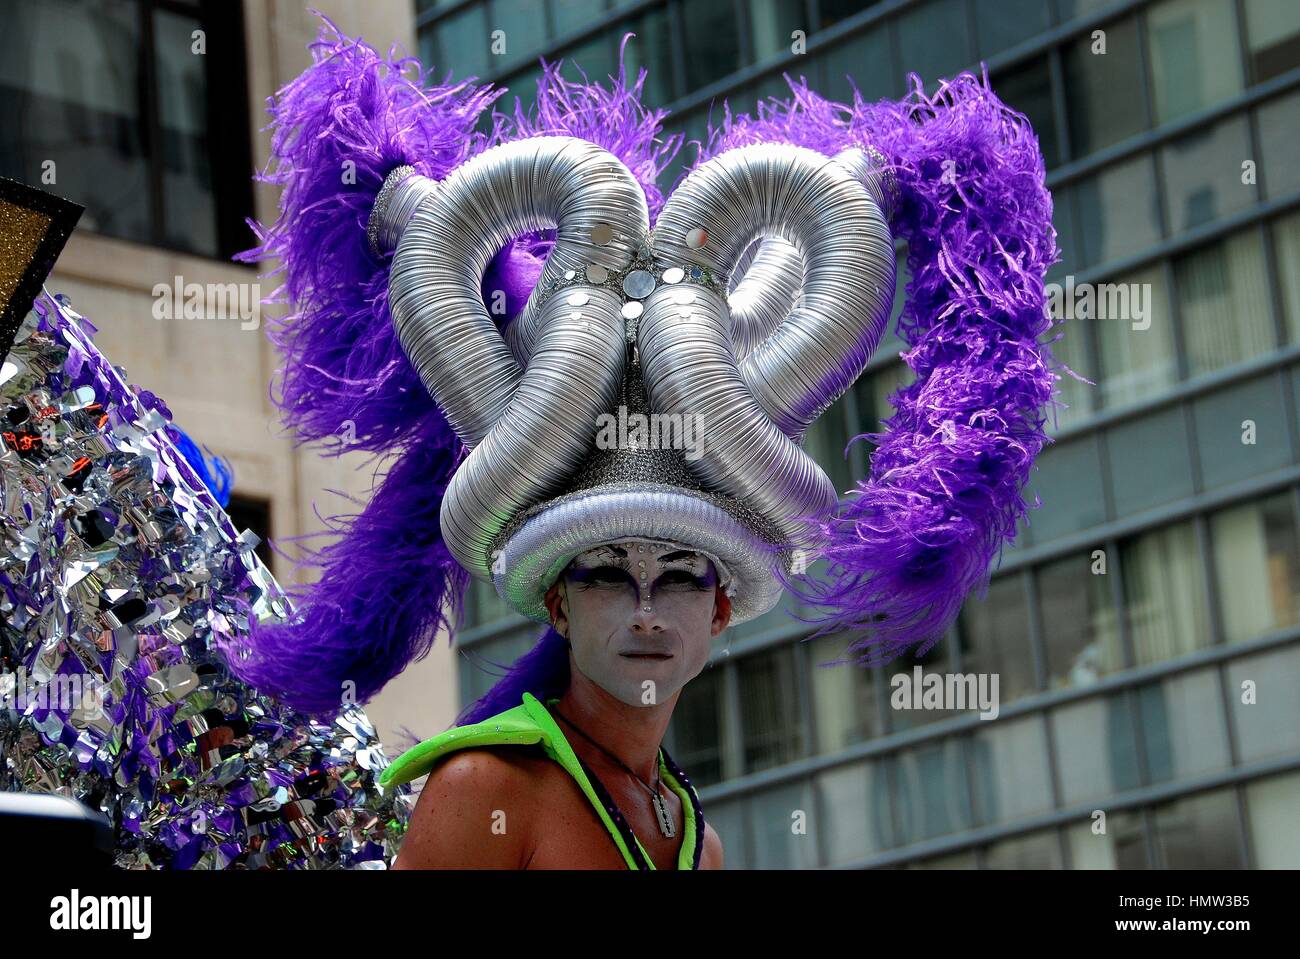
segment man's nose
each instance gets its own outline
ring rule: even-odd
[[[651,604],[646,602],[639,602],[633,613],[631,624],[632,630],[637,633],[655,633],[660,632],[665,628],[658,613]]]

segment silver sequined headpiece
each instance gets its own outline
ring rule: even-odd
[[[652,232],[643,190],[622,161],[592,142],[570,137],[538,137],[496,146],[437,183],[404,166],[388,177],[375,205],[368,232],[376,253],[394,250],[388,298],[401,346],[469,452],[450,482],[441,507],[442,535],[454,558],[524,615],[546,623],[545,592],[575,556],[599,544],[640,539],[679,544],[711,556],[725,572],[736,624],[771,610],[781,595],[776,569],[816,557],[818,520],[835,506],[838,494],[826,474],[801,448],[806,429],[859,377],[884,330],[895,293],[894,250],[886,219],[894,190],[877,157],[852,149],[832,159],[792,145],[762,144],[730,150],[696,169],[667,201]],[[501,334],[485,304],[480,285],[491,258],[516,236],[554,228],[557,238],[528,302]]]

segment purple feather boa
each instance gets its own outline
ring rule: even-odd
[[[279,260],[283,283],[267,302],[290,304],[292,312],[271,324],[269,335],[283,356],[281,395],[273,398],[300,441],[322,441],[327,453],[386,450],[429,429],[436,407],[401,349],[387,309],[389,258],[377,259],[370,252],[365,230],[375,198],[388,172],[408,163],[427,176],[440,179],[487,146],[486,136],[474,130],[476,122],[500,92],[462,82],[426,86],[427,77],[415,58],[381,57],[371,46],[342,36],[328,19],[312,47],[313,65],[286,86],[267,105],[273,120],[272,159],[260,180],[283,187],[278,220],[268,228],[251,222],[261,244],[236,258],[245,261]]]
[[[279,218],[270,228],[253,224],[261,245],[238,256],[244,261],[279,260],[283,283],[267,302],[291,304],[291,313],[272,325],[269,335],[283,357],[281,395],[274,398],[298,442],[319,441],[330,456],[350,451],[397,452],[397,462],[362,513],[326,521],[340,537],[324,550],[305,550],[299,565],[321,569],[318,582],[289,592],[297,602],[296,616],[287,623],[256,623],[239,647],[224,650],[239,678],[310,714],[333,712],[345,698],[364,703],[459,619],[467,577],[442,543],[439,519],[441,497],[464,449],[401,349],[387,307],[388,257],[377,259],[369,250],[365,229],[375,197],[390,170],[409,163],[429,177],[443,177],[488,144],[473,128],[498,93],[465,83],[426,86],[426,75],[413,58],[383,57],[367,45],[344,36],[326,19],[313,50],[313,65],[269,101],[273,124],[272,159],[262,180],[283,186]]]
[[[222,649],[239,678],[307,713],[320,716],[337,710],[341,701],[365,703],[406,666],[429,651],[439,631],[455,632],[463,613],[463,596],[470,577],[452,558],[442,540],[436,507],[445,492],[446,481],[434,478],[451,476],[462,447],[449,445],[440,434],[409,444],[397,458],[360,514],[328,518],[331,529],[316,536],[343,533],[321,550],[307,550],[307,564],[322,568],[321,578],[311,585],[287,589],[299,612],[289,623],[254,623],[248,643]]]
[[[850,647],[865,666],[888,661],[915,645],[923,652],[940,639],[973,589],[986,596],[991,563],[1028,507],[1020,495],[1036,456],[1046,442],[1045,409],[1053,400],[1054,369],[1049,348],[1038,340],[1052,324],[1045,310],[1044,274],[1058,256],[1043,160],[1030,123],[995,97],[987,82],[967,73],[945,83],[930,97],[914,74],[912,92],[901,101],[866,104],[856,92],[852,107],[826,101],[802,83],[791,83],[792,100],[761,105],[757,118],[728,116],[712,136],[705,157],[744,143],[787,141],[831,155],[851,145],[871,146],[883,153],[898,179],[899,199],[890,226],[907,244],[911,279],[898,333],[911,348],[901,356],[916,373],[915,382],[892,396],[898,413],[886,421],[886,432],[857,435],[878,442],[869,474],[832,515],[819,522],[826,539],[827,576],[785,579],[788,588],[814,609],[800,620],[819,626],[815,636],[848,630],[859,634]]]
[[[537,81],[536,103],[532,111],[525,111],[516,97],[513,113],[494,113],[494,142],[507,142],[537,136],[573,136],[593,142],[619,157],[643,188],[652,223],[666,199],[656,181],[681,150],[682,134],[663,137],[662,122],[669,115],[667,110],[649,110],[640,101],[647,71],[640,69],[634,82],[628,80],[625,62],[626,44],[634,34],[626,34],[620,52],[619,73],[608,76],[608,84],[592,83],[583,73],[584,82],[567,80],[562,74],[562,61],[542,65],[542,75]]]

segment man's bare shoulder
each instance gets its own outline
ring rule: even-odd
[[[532,816],[539,807],[538,791],[551,780],[551,762],[531,747],[503,746],[459,750],[438,763],[431,771],[420,794],[394,868],[520,868],[531,853]]]
[[[703,848],[701,852],[700,869],[722,869],[724,861],[723,847],[720,837],[710,824],[706,820]]]

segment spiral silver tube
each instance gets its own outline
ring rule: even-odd
[[[835,504],[838,493],[822,469],[773,423],[757,403],[733,360],[727,306],[721,295],[699,286],[660,287],[648,297],[637,335],[638,349],[651,405],[655,410],[691,416],[702,439],[700,458],[689,465],[704,485],[742,499],[778,528],[789,544],[810,550],[816,544],[799,518],[820,516]]]
[[[634,177],[616,157],[590,141],[569,137],[539,137],[497,146],[459,166],[410,216],[396,246],[389,282],[390,308],[400,343],[424,383],[463,442],[471,449],[478,446],[512,403],[522,374],[520,357],[529,358],[538,332],[538,303],[547,288],[570,271],[594,264],[609,269],[622,268],[649,229],[645,197]],[[556,227],[557,240],[529,302],[510,325],[508,345],[484,305],[480,287],[488,262],[508,242],[523,233]],[[386,208],[394,215],[403,211],[397,197]],[[622,326],[616,309],[609,320]]]
[[[733,346],[737,362],[741,362],[769,336],[776,330],[793,309],[803,285],[805,269],[804,259],[796,246],[776,236],[768,236],[753,244],[737,267],[738,277],[728,295]]]
[[[803,287],[806,263],[797,247],[778,236],[769,235],[749,245],[733,269],[728,298],[736,360],[740,363],[779,326],[795,306]],[[897,189],[893,173],[887,168],[885,158],[875,149],[850,147],[837,154],[833,159],[861,183],[880,208],[887,221],[896,202]]]
[[[487,579],[491,574],[493,541],[518,512],[555,493],[593,451],[599,416],[615,406],[621,394],[627,345],[620,314],[621,300],[614,292],[600,288],[574,288],[548,300],[542,311],[539,336],[511,403],[483,440],[460,465],[449,484],[440,510],[442,535],[453,557],[471,573]]]
[[[776,235],[799,248],[808,267],[799,302],[777,329],[742,361],[739,372],[765,413],[788,436],[797,437],[860,376],[887,323],[894,292],[894,255],[889,230],[878,205],[840,162],[792,145],[759,144],[728,151],[695,170],[667,201],[655,227],[656,252],[663,262],[701,264],[717,276],[727,277],[747,246],[758,236]]]
[[[545,293],[570,271],[593,267],[620,269],[647,235],[648,214],[643,194],[634,177],[616,157],[589,141],[566,137],[540,137],[498,146],[469,161],[433,188],[425,177],[402,175],[380,213],[376,231],[381,243],[400,231],[390,275],[390,308],[400,343],[430,393],[470,452],[451,480],[441,507],[442,533],[451,553],[472,575],[491,578],[491,541],[517,512],[555,493],[592,450],[598,416],[617,402],[623,377],[626,339],[619,295],[579,282],[543,303]],[[509,327],[518,351],[512,350],[485,307],[480,287],[488,262],[506,243],[525,232],[556,228],[557,240],[529,302]]]

